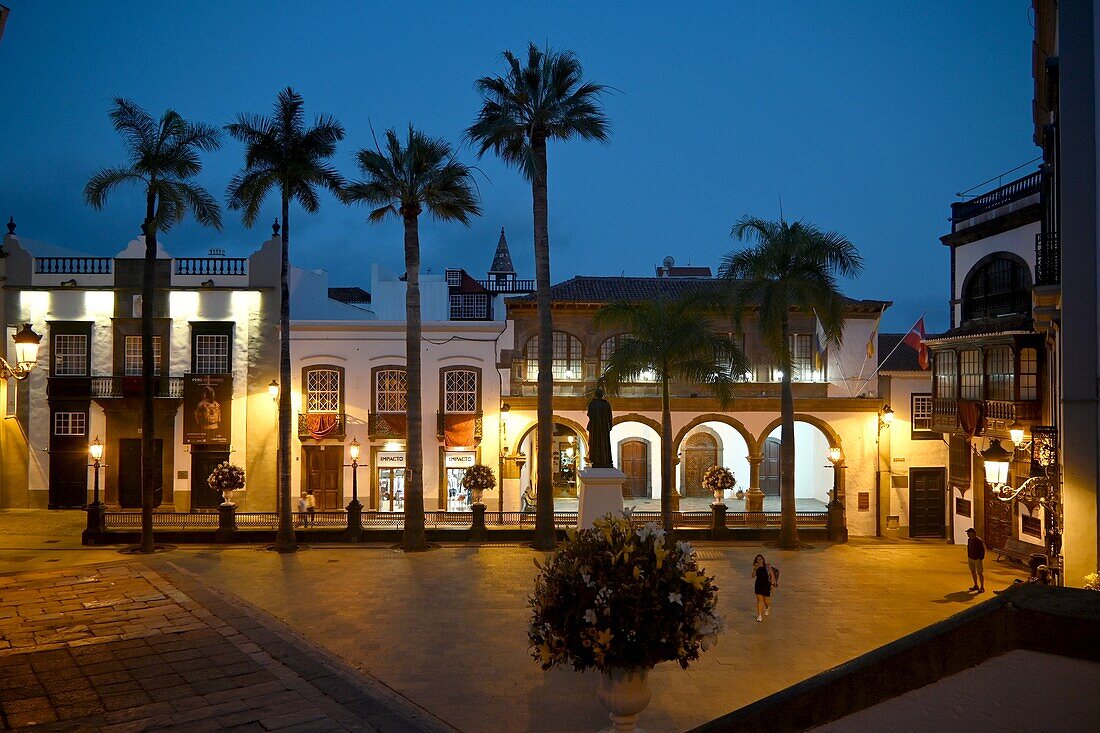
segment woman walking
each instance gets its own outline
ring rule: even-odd
[[[763,556],[759,554],[754,558],[752,573],[754,580],[754,590],[757,608],[757,622],[761,622],[770,612],[770,600],[772,585],[771,571]]]

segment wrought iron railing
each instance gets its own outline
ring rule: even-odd
[[[35,274],[111,274],[113,259],[108,257],[35,257]]]
[[[486,280],[478,280],[477,283],[487,290],[494,293],[525,293],[535,291],[535,279],[520,279],[502,280],[488,279]]]
[[[331,439],[342,440],[346,435],[346,413],[311,413],[298,415],[298,436],[300,440],[314,439],[318,440]]]
[[[1060,241],[1058,232],[1047,232],[1036,235],[1036,281],[1036,285],[1054,285],[1060,283],[1060,266],[1061,262]]]
[[[177,275],[214,275],[243,276],[247,275],[247,258],[206,257],[208,258],[175,258]]]
[[[368,439],[373,440],[385,440],[389,439],[402,440],[406,438],[407,429],[405,425],[405,413],[369,413],[368,418]]]
[[[1042,186],[1042,173],[1037,171],[1028,175],[967,201],[952,203],[952,223],[958,223],[1008,204],[1040,193]]]
[[[142,376],[92,376],[91,381],[91,397],[102,399],[133,397],[140,397],[142,392]],[[168,398],[181,399],[183,394],[183,376],[158,376],[153,378],[154,384],[154,396],[160,398]]]

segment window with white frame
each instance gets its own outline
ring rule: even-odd
[[[577,381],[583,379],[582,356],[582,347],[579,339],[563,331],[553,331],[553,339],[552,372],[554,380],[565,381]],[[538,335],[529,338],[525,352],[526,369],[528,381],[538,381]]]
[[[458,269],[447,269],[445,273],[446,282],[449,287],[459,287],[462,283],[462,270]]]
[[[911,394],[911,430],[914,435],[921,433],[931,433],[933,409],[933,403],[931,394]]]
[[[1038,353],[1036,348],[1022,348],[1020,352],[1019,387],[1021,400],[1038,400]]]
[[[225,334],[195,334],[194,339],[194,364],[196,373],[227,373],[229,369],[229,336]]]
[[[142,340],[141,336],[125,336],[124,374],[128,376],[142,376]],[[158,376],[161,372],[161,336],[154,334],[152,342],[154,358],[154,374]]]
[[[478,372],[471,370],[464,370],[455,369],[444,372],[444,413],[476,413],[478,409],[477,397],[478,383]]]
[[[1010,401],[1014,399],[1014,384],[1015,380],[1012,349],[1008,346],[997,346],[986,349],[986,387],[988,399],[993,400]]]
[[[86,376],[87,372],[88,338],[86,334],[54,334],[53,340],[54,375],[59,376]]]
[[[957,395],[958,377],[958,366],[955,351],[943,351],[935,354],[934,369],[934,377],[935,395],[940,398],[954,399]]]
[[[86,434],[86,413],[80,412],[59,411],[54,413],[54,428],[53,433],[57,436],[82,436]]]
[[[814,375],[814,357],[813,338],[812,334],[790,334],[789,343],[791,355],[792,371],[791,380],[797,382],[806,382],[813,381]]]
[[[306,374],[306,413],[337,413],[341,412],[340,395],[340,372],[333,369],[311,369]]]
[[[489,318],[489,295],[482,293],[476,294],[453,294],[449,296],[451,320],[484,320]]]
[[[405,370],[388,369],[377,371],[375,375],[375,411],[381,413],[399,413],[407,411],[407,374]]]

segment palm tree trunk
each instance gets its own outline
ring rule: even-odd
[[[662,378],[662,399],[661,474],[662,485],[661,498],[661,508],[663,527],[670,539],[673,528],[672,515],[672,493],[674,489],[673,438],[667,370]]]
[[[421,377],[421,318],[419,280],[420,259],[417,214],[404,213],[404,242],[406,273],[406,319],[407,429],[405,481],[403,547],[405,551],[421,551],[427,549],[424,512],[423,453],[423,423]]]
[[[145,553],[155,553],[155,545],[152,522],[156,477],[154,393],[153,386],[154,365],[153,332],[154,286],[157,248],[157,229],[155,223],[155,195],[149,194],[147,198],[147,211],[143,228],[146,246],[142,277],[141,342],[142,361],[141,444],[141,471],[142,503],[140,552]]]
[[[778,546],[783,549],[798,549],[799,545],[795,509],[795,447],[793,394],[791,377],[792,365],[787,359],[788,363],[783,365],[783,372],[781,394],[781,425],[780,474],[781,522]],[[784,318],[782,332],[784,345],[789,343],[788,324]]]
[[[278,422],[278,454],[277,465],[278,527],[274,549],[283,554],[297,551],[297,543],[291,515],[292,510],[290,489],[291,479],[290,461],[291,409],[290,309],[288,280],[289,260],[289,194],[284,190],[282,196],[281,270],[280,281],[280,344]]]
[[[536,519],[533,548],[543,550],[553,549],[556,545],[551,458],[553,429],[553,382],[552,361],[553,347],[550,287],[550,260],[548,230],[546,139],[535,137],[531,142],[536,171],[532,184],[534,235],[534,251],[536,278],[536,299],[538,322],[538,358]]]

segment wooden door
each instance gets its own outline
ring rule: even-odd
[[[140,509],[142,505],[141,488],[141,439],[120,439],[118,454],[118,500],[121,507],[127,509]],[[163,442],[161,438],[154,441],[154,487],[162,487],[162,456]],[[158,497],[162,495],[159,490],[154,497],[154,506],[158,506],[160,502]]]
[[[628,440],[620,443],[620,469],[626,474],[627,478],[623,486],[623,498],[649,497],[648,486],[649,456],[648,444],[640,440]]]
[[[48,505],[50,509],[67,508],[80,508],[86,506],[89,475],[89,463],[86,440],[83,436],[78,442],[52,440],[49,455],[49,484]]]
[[[711,493],[703,488],[702,479],[705,472],[708,468],[717,464],[717,442],[714,437],[707,433],[698,433],[688,438],[685,447],[685,488],[684,497],[712,497]]]
[[[909,493],[909,533],[911,537],[933,537],[940,538],[944,537],[945,519],[945,477],[943,468],[914,468],[910,470]]]
[[[229,460],[229,452],[222,450],[202,450],[201,446],[193,445],[191,451],[191,509],[215,509],[223,500],[222,495],[211,489],[208,483],[209,476],[218,465]]]
[[[320,511],[341,509],[342,505],[343,446],[303,446],[304,474],[306,491],[312,490],[316,503],[316,508]]]
[[[765,496],[780,496],[780,478],[781,464],[780,460],[781,444],[780,440],[768,437],[764,444],[763,459],[760,471],[760,487]]]
[[[984,507],[984,541],[988,549],[996,550],[1004,547],[1008,539],[1014,537],[1012,503],[999,500],[995,497],[987,485],[984,489],[985,496]]]

